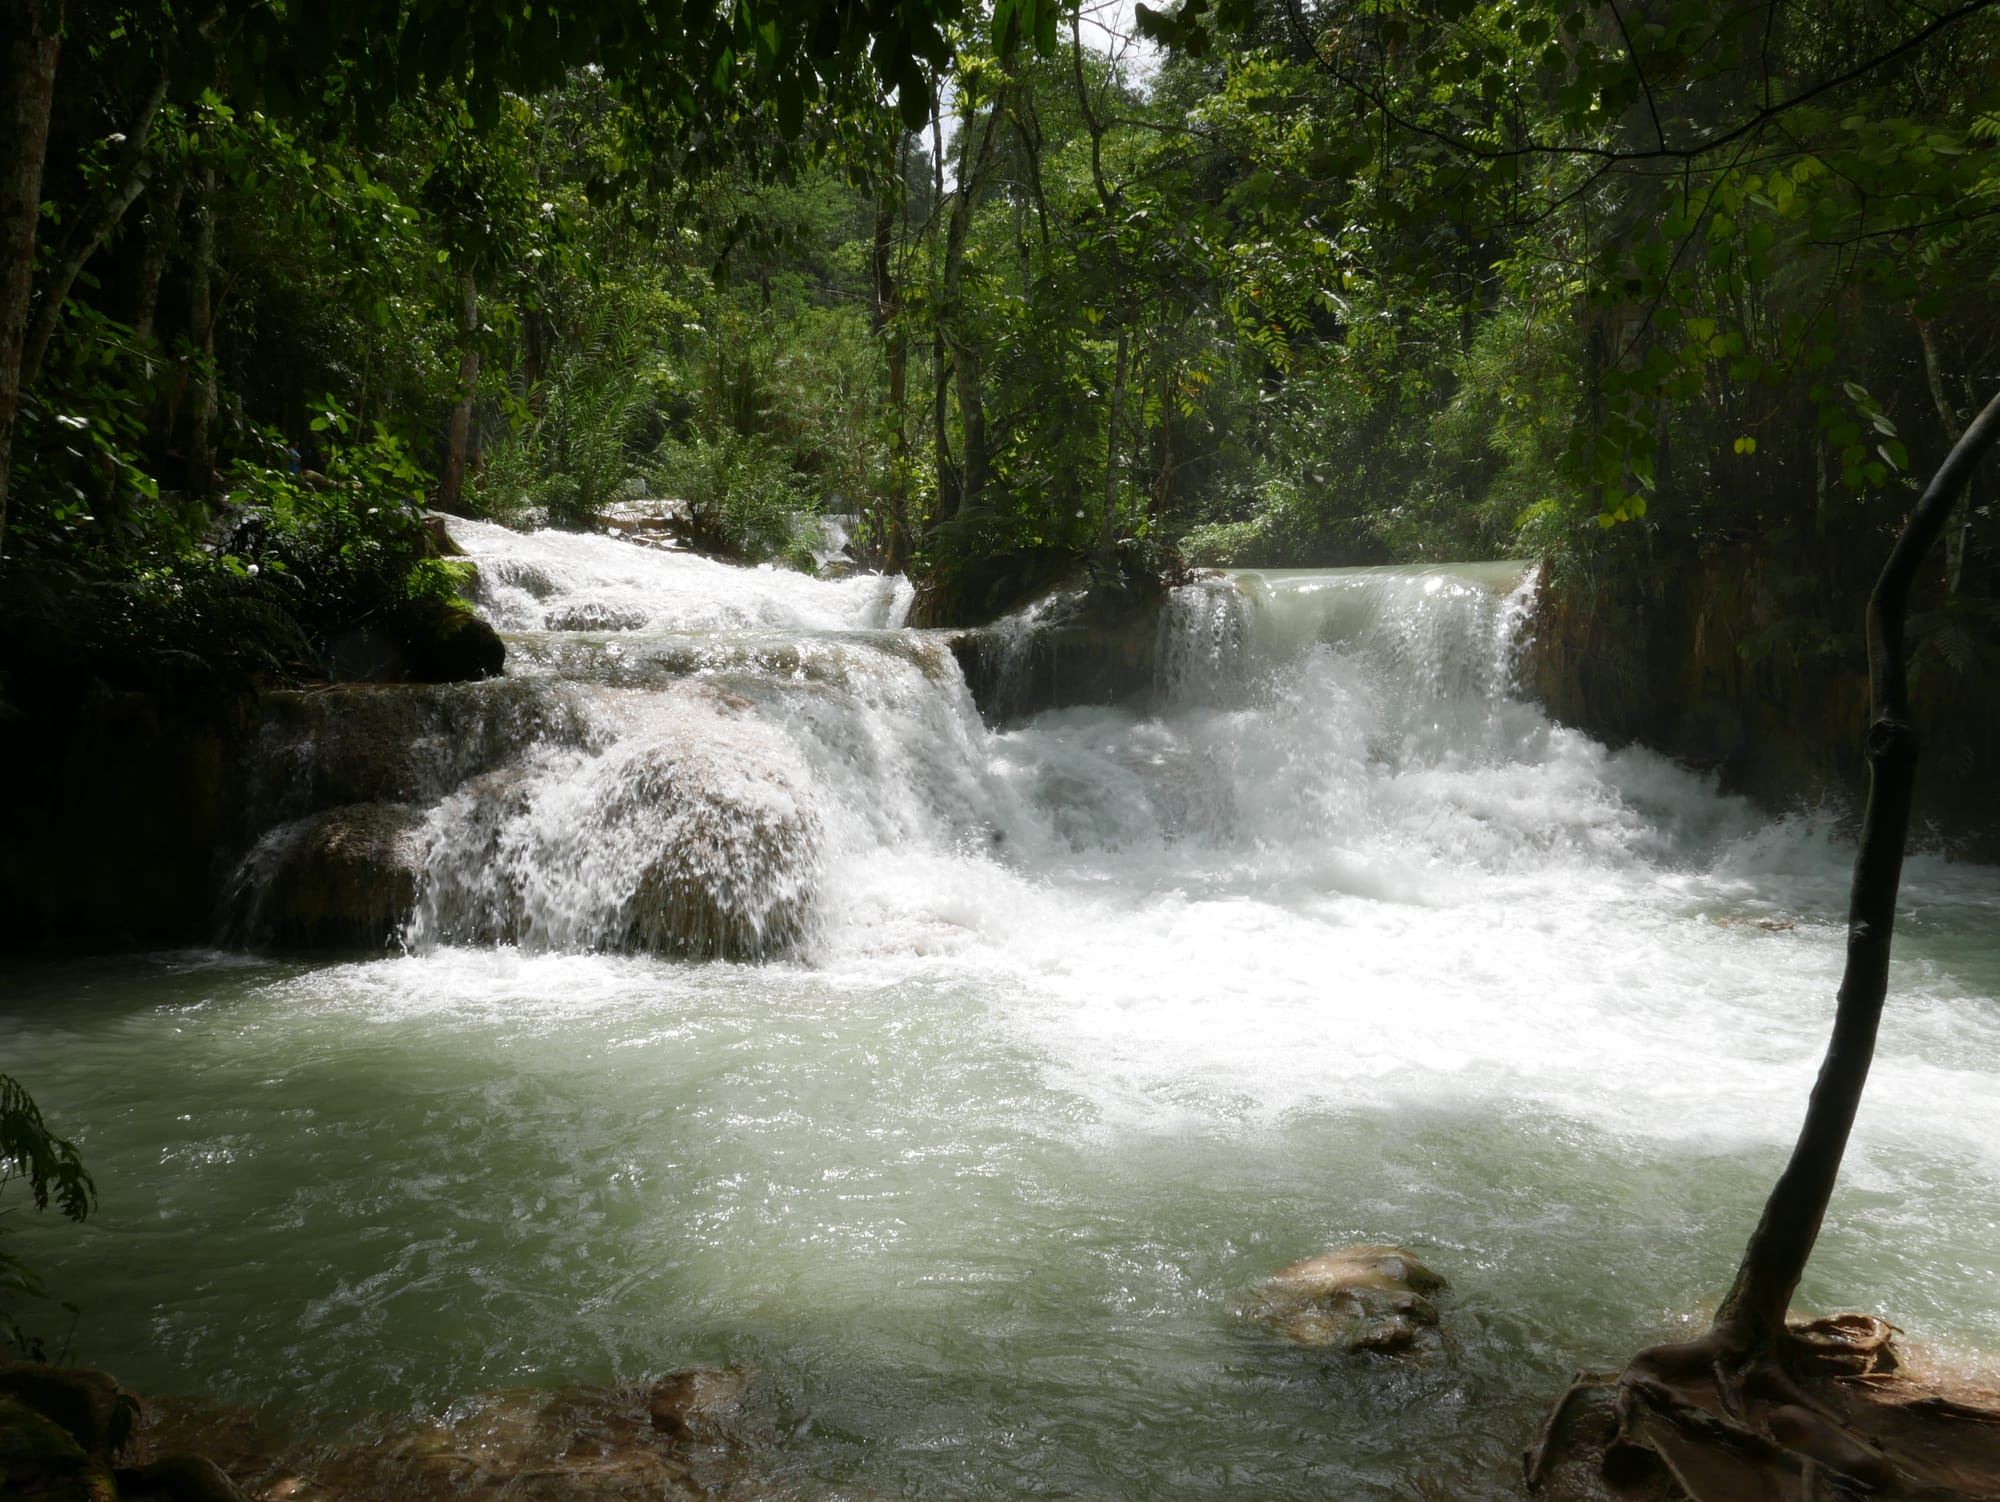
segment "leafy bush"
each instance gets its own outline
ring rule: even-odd
[[[84,1219],[96,1203],[96,1188],[73,1144],[52,1134],[30,1093],[14,1078],[0,1073],[0,1192],[15,1179],[25,1179],[35,1210],[46,1210],[52,1201],[64,1217],[76,1222]],[[42,1299],[47,1296],[39,1275],[16,1256],[0,1248],[0,1298]],[[48,1353],[42,1339],[25,1333],[11,1309],[0,1308],[0,1322],[15,1345],[33,1360],[47,1360]],[[0,1234],[7,1230],[4,1214],[0,1214]]]
[[[510,400],[516,422],[507,436],[486,451],[483,470],[468,494],[477,510],[512,525],[541,520],[564,526],[588,527],[607,504],[619,498],[639,471],[643,456],[639,440],[659,419],[656,359],[634,305],[600,311],[586,328],[580,347],[556,363],[527,401]]]
[[[1180,546],[1187,563],[1194,567],[1235,567],[1261,551],[1268,522],[1261,516],[1242,521],[1205,524],[1192,529],[1183,537]]]
[[[708,546],[755,563],[794,556],[811,544],[802,519],[812,505],[803,482],[781,451],[768,440],[727,433],[713,441],[701,438],[662,444],[649,465],[655,490],[687,502],[699,538]]]

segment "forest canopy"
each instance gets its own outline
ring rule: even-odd
[[[426,509],[581,528],[635,496],[684,501],[715,550],[806,564],[816,513],[849,515],[865,563],[913,572],[948,601],[973,578],[1044,557],[1194,564],[1334,564],[1513,553],[1588,571],[1616,559],[1752,548],[1768,559],[1775,651],[1836,652],[1853,644],[1820,604],[1863,580],[1928,463],[1963,429],[1994,356],[2000,78],[1990,5],[1464,2],[1139,6],[1144,48],[1053,4],[647,7],[33,3],[8,21],[7,283],[0,341],[5,566],[16,640],[86,650],[105,672],[157,676],[159,642],[225,676],[317,677],[333,631],[454,584],[425,553]],[[1993,554],[1978,497],[1949,532],[1942,590],[1918,620],[1919,650],[1962,672],[1991,652]]]

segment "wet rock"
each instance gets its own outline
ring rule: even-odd
[[[647,700],[632,733],[596,756],[552,760],[523,777],[471,783],[445,805],[434,825],[440,832],[427,864],[424,933],[453,943],[499,942],[549,948],[638,950],[753,960],[785,952],[805,936],[817,905],[823,837],[809,776],[791,743],[744,709],[746,701],[708,684],[681,684]]]
[[[406,601],[383,618],[357,623],[333,634],[326,643],[326,674],[331,681],[345,683],[454,683],[499,676],[504,670],[505,646],[496,631],[473,609],[461,600],[428,598]]]
[[[0,1366],[0,1395],[40,1412],[67,1431],[88,1452],[110,1454],[123,1448],[130,1436],[138,1404],[109,1374],[92,1369],[55,1367],[31,1362]]]
[[[453,685],[345,685],[315,691],[271,693],[258,702],[262,720],[257,737],[241,754],[242,799],[249,822],[244,843],[277,823],[345,804],[377,802],[428,803],[443,797],[469,778],[509,764],[539,744],[578,745],[590,739],[586,718],[573,688],[539,679],[522,678]]]
[[[1797,919],[1787,918],[1761,917],[1745,914],[1726,914],[1713,919],[1717,926],[1733,928],[1754,928],[1768,932],[1784,932],[1794,930]]]
[[[320,1474],[342,1497],[439,1497],[516,1502],[668,1502],[697,1495],[687,1466],[661,1438],[638,1403],[625,1395],[590,1389],[504,1391],[469,1401],[431,1428],[351,1456]]]
[[[455,683],[499,676],[504,670],[506,647],[494,629],[469,606],[458,600],[427,599],[405,602],[393,622],[405,663],[403,681],[423,683]]]
[[[115,1473],[119,1502],[247,1502],[243,1493],[220,1467],[203,1456],[173,1453],[138,1467],[122,1468]]]
[[[653,1386],[647,1394],[648,1411],[653,1428],[679,1443],[714,1443],[727,1438],[742,1415],[750,1374],[738,1369],[698,1369],[671,1374]]]
[[[1395,1354],[1433,1348],[1438,1344],[1438,1310],[1429,1296],[1445,1290],[1446,1281],[1401,1247],[1360,1245],[1337,1248],[1287,1266],[1264,1284],[1262,1318],[1281,1336],[1304,1345]]]
[[[413,910],[425,854],[423,811],[403,804],[367,803],[340,807],[279,828],[266,836],[243,862],[232,889],[229,929],[233,941],[258,948],[331,949],[380,948],[397,941]]]
[[[950,643],[976,703],[989,722],[1010,722],[1056,707],[1142,702],[1151,697],[1159,675],[1163,590],[1117,577],[1097,580],[1082,579],[989,626],[959,632]]]
[[[336,1445],[302,1445],[297,1436],[265,1426],[246,1410],[218,1407],[195,1400],[161,1400],[142,1439],[140,1460],[151,1461],[168,1448],[198,1450],[217,1458],[245,1493],[263,1502],[687,1502],[706,1496],[756,1497],[781,1495],[760,1484],[743,1432],[752,1403],[749,1372],[704,1369],[675,1372],[649,1387],[514,1389],[483,1393],[461,1400],[434,1421]],[[212,1502],[206,1494],[192,1493],[186,1502]]]
[[[0,1398],[0,1487],[10,1502],[111,1502],[116,1496],[110,1473],[101,1458],[91,1456],[59,1423],[13,1398]]]
[[[0,1368],[0,1496],[21,1502],[111,1502],[117,1495],[112,1474],[112,1456],[128,1442],[138,1403],[109,1376],[99,1371],[23,1363]]]

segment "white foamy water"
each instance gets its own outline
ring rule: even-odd
[[[1519,1450],[1575,1365],[1608,1363],[1693,1319],[1722,1288],[1798,1120],[1832,1010],[1850,853],[1825,817],[1774,821],[1646,751],[1611,752],[1514,697],[1513,659],[1531,585],[1516,566],[1246,574],[1185,589],[1167,612],[1156,706],[1056,710],[999,733],[982,725],[942,637],[900,629],[904,586],[733,569],[597,538],[463,529],[530,707],[504,767],[428,794],[426,889],[408,954],[335,964],[202,955],[76,962],[21,971],[0,1044],[97,1169],[105,1209],[83,1230],[36,1225],[20,1241],[86,1311],[79,1343],[138,1385],[205,1390],[337,1439],[502,1386],[621,1381],[706,1362],[756,1367],[773,1394],[752,1423],[759,1475],[802,1496],[1378,1497],[1511,1495]],[[1991,1250],[2000,1221],[2000,873],[1920,855],[1909,865],[1890,1012],[1847,1174],[1801,1302],[1878,1310],[1952,1357],[2000,1357]],[[1453,1281],[1444,1356],[1416,1365],[1299,1352],[1245,1320],[1257,1280],[1298,1256],[1349,1240],[1407,1242]],[[687,959],[719,947],[762,963]]]

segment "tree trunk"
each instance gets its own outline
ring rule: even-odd
[[[144,150],[168,87],[165,69],[157,69],[126,133],[110,187],[88,206],[64,238],[56,264],[42,292],[36,316],[28,336],[22,367],[22,385],[33,384],[77,277],[91,257],[117,227],[132,204],[145,189],[150,176]]]
[[[1114,384],[1110,395],[1102,522],[1098,551],[1101,557],[1109,559],[1115,550],[1118,482],[1119,443],[1126,391],[1129,331],[1121,326],[1117,338]]]
[[[985,181],[999,124],[999,102],[989,109],[976,151],[973,144],[976,109],[968,99],[962,124],[959,172],[947,232],[938,325],[941,340],[951,353],[951,388],[958,401],[962,441],[954,491],[948,496],[944,483],[943,452],[940,448],[939,514],[945,518],[979,506],[989,467],[988,441],[983,403],[982,360],[977,341],[967,336],[963,326],[963,276],[973,203]],[[944,393],[941,365],[940,396]]]
[[[149,204],[145,217],[146,237],[133,305],[134,333],[142,344],[151,344],[155,337],[159,294],[177,236],[176,229],[185,186],[185,179],[177,174],[170,183],[158,185],[148,194]]]
[[[461,360],[459,383],[460,393],[450,418],[447,456],[439,491],[439,505],[443,510],[458,510],[471,450],[471,423],[480,362],[478,346],[478,308],[477,285],[474,273],[468,270],[461,274],[461,317],[460,326]]]
[[[1866,616],[1872,711],[1866,747],[1871,776],[1850,892],[1847,958],[1830,1042],[1791,1158],[1774,1188],[1713,1326],[1721,1348],[1734,1357],[1772,1349],[1783,1332],[1785,1316],[1823,1221],[1871,1063],[1876,1033],[1886,996],[1889,958],[1918,750],[1909,712],[1904,635],[1908,598],[1918,568],[1942,531],[1981,457],[2000,440],[2000,396],[1995,397],[1964,432],[1914,508],[1871,595]]]
[[[877,196],[873,244],[873,326],[877,337],[885,340],[887,373],[886,410],[890,434],[891,466],[887,512],[880,527],[884,551],[883,566],[892,574],[900,569],[908,553],[908,523],[903,504],[903,478],[907,455],[907,336],[902,322],[903,298],[895,273],[895,234],[897,215],[905,198],[898,170],[896,192],[884,188]],[[890,167],[900,168],[900,149],[891,156]]]
[[[190,332],[197,350],[196,390],[187,487],[192,495],[205,499],[212,494],[215,474],[214,423],[218,408],[218,383],[215,369],[214,263],[216,173],[212,162],[202,166],[197,192],[190,286]]]
[[[1955,443],[1963,432],[1964,415],[1955,408],[1947,394],[1943,370],[1930,320],[1912,315],[1919,335],[1929,389],[1948,441]],[[1962,580],[1965,555],[1971,521],[1971,505],[1959,505],[1946,534],[1945,576],[1947,594],[1957,594]]]
[[[28,327],[41,186],[63,18],[62,0],[10,0],[6,20],[0,20],[0,553],[4,553],[13,443],[22,386],[22,363]]]
[[[1636,1354],[1609,1388],[1601,1377],[1582,1372],[1553,1409],[1523,1464],[1531,1493],[1577,1454],[1591,1455],[1617,1494],[1719,1499],[1880,1495],[1950,1498],[1990,1495],[1986,1486],[1959,1488],[1991,1472],[1959,1465],[1971,1452],[1957,1448],[1968,1418],[1993,1424],[1990,1412],[1888,1386],[1878,1397],[1868,1379],[1893,1374],[1892,1326],[1873,1316],[1845,1315],[1788,1328],[1786,1316],[1824,1220],[1867,1078],[1886,996],[1893,929],[1918,753],[1908,702],[1905,625],[1911,587],[1979,461],[2000,439],[2000,395],[1996,395],[1960,437],[1913,508],[1871,593],[1866,616],[1872,711],[1866,746],[1871,776],[1850,890],[1847,957],[1831,1036],[1793,1152],[1767,1200],[1734,1279],[1705,1335]],[[1575,1399],[1594,1390],[1609,1403],[1610,1428],[1571,1421]]]

